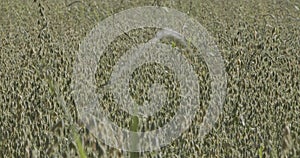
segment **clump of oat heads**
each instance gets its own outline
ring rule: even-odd
[[[299,52],[300,48],[299,13],[300,2],[294,1],[287,1],[275,2],[270,0],[260,1],[209,1],[205,0],[179,1],[175,0],[167,1],[116,1],[112,2],[107,0],[96,1],[88,0],[80,2],[62,1],[55,0],[50,2],[36,0],[34,1],[4,1],[0,7],[0,106],[0,154],[5,157],[127,157],[131,154],[108,146],[95,137],[78,118],[76,107],[70,86],[73,67],[79,44],[98,22],[113,14],[129,8],[148,5],[162,6],[176,9],[187,14],[198,21],[211,33],[225,61],[225,67],[228,80],[226,102],[223,108],[223,112],[211,131],[201,140],[197,139],[200,124],[203,120],[209,99],[210,91],[209,72],[202,58],[191,54],[196,51],[192,45],[190,50],[180,49],[189,44],[183,38],[171,30],[154,28],[137,29],[120,36],[105,51],[105,56],[100,59],[95,77],[98,90],[108,81],[114,64],[127,51],[138,44],[147,42],[155,37],[161,39],[159,42],[169,44],[182,52],[193,66],[198,76],[201,93],[199,97],[201,101],[197,115],[190,128],[170,144],[157,151],[132,154],[136,157],[297,157],[300,153],[300,122],[299,118],[300,104],[300,95],[299,80],[300,62]],[[155,116],[139,120],[138,131],[147,131],[161,127],[171,120],[176,114],[178,103],[180,88],[172,70],[157,64],[148,64],[136,70],[132,76],[131,93],[136,102],[141,103],[147,99],[147,90],[154,80],[165,86],[168,92],[167,106],[161,109]],[[112,99],[112,94],[107,91],[105,99],[99,101],[103,109],[107,110],[109,118],[120,127],[129,129],[132,122],[131,116],[123,111]]]

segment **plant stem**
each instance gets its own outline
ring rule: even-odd
[[[139,120],[138,116],[132,116],[131,120],[130,129],[131,133],[130,135],[131,143],[130,141],[131,149],[137,149],[138,144],[139,140],[138,136],[136,132],[138,132],[138,128]],[[139,152],[130,152],[130,158],[138,158],[139,156]],[[137,107],[135,107],[135,113],[137,113]],[[136,106],[138,106],[137,104]]]

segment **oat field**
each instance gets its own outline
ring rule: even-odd
[[[300,157],[300,17],[300,1],[294,0],[230,0],[226,1],[212,0],[90,0],[83,1],[67,0],[61,1],[57,0],[49,1],[40,0],[20,1],[1,0],[0,7],[0,157],[160,157]],[[197,20],[212,36],[225,62],[225,67],[227,78],[226,100],[221,114],[210,132],[201,140],[197,139],[197,128],[201,122],[206,109],[210,91],[208,75],[208,71],[204,61],[195,61],[201,92],[200,97],[202,105],[188,130],[182,133],[180,137],[158,151],[139,153],[134,154],[110,147],[99,140],[78,120],[78,111],[72,95],[72,73],[80,43],[100,21],[121,11],[139,6],[162,6],[175,9],[184,13]],[[143,85],[143,81],[154,76],[162,83],[170,85],[168,90],[171,95],[176,96],[169,103],[171,108],[166,108],[156,115],[143,121],[143,125],[134,130],[150,130],[166,123],[175,115],[177,91],[176,82],[170,73],[159,77],[164,68],[157,65],[150,64],[137,70],[133,77],[133,96],[137,102],[143,102],[145,98],[139,97],[147,84]],[[107,81],[111,72],[111,65],[125,52],[136,43],[143,43],[158,30],[154,28],[145,28],[145,30],[136,30],[125,34],[119,37],[110,46],[108,56],[99,62],[96,78],[98,90]],[[110,98],[109,92],[106,100],[100,100],[101,105],[106,109],[109,117],[119,126],[125,128],[130,128],[130,116],[118,108]]]

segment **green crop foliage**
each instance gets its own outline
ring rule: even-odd
[[[300,48],[299,11],[300,5],[299,1],[289,1],[259,0],[245,1],[229,0],[225,1],[191,0],[187,1],[173,0],[143,0],[121,1],[102,0],[68,1],[55,0],[51,1],[34,0],[30,1],[13,1],[3,0],[0,6],[0,150],[1,157],[124,157],[128,156],[135,157],[299,157],[300,153],[300,96],[299,79],[300,73],[299,52]],[[210,73],[204,60],[199,54],[205,55],[208,53],[195,50],[191,39],[187,39],[188,51],[172,38],[165,43],[183,53],[188,62],[192,64],[199,80],[200,92],[200,104],[196,115],[189,129],[171,143],[157,151],[138,153],[130,153],[108,146],[88,129],[89,125],[81,124],[78,110],[80,105],[76,105],[71,85],[74,65],[78,63],[76,59],[81,42],[101,20],[127,9],[149,5],[171,8],[187,14],[202,25],[209,32],[225,62],[225,68],[227,75],[227,89],[226,100],[221,114],[209,133],[201,140],[197,137],[202,134],[199,129],[208,108],[211,90]],[[112,98],[109,92],[105,93],[105,99],[99,99],[100,105],[112,122],[125,129],[133,131],[150,131],[162,127],[174,118],[179,105],[178,100],[181,96],[179,83],[171,70],[154,64],[144,66],[141,71],[135,70],[134,80],[131,84],[132,96],[138,104],[148,99],[146,90],[153,83],[158,83],[166,87],[168,101],[153,117],[143,118],[132,116],[120,108]],[[97,92],[106,91],[101,86],[108,82],[116,62],[129,50],[152,39],[161,28],[139,28],[122,34],[117,38],[103,51],[106,56],[100,58],[95,76]],[[118,28],[118,20],[109,27],[112,31]],[[132,145],[137,146],[139,141],[133,134]],[[194,35],[206,38],[200,31]],[[187,20],[186,27],[182,31],[189,28]],[[173,19],[178,21],[189,19]],[[288,123],[289,128],[285,129]]]

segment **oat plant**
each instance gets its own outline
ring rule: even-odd
[[[48,78],[47,81],[49,88],[49,89],[51,93],[54,93],[59,104],[63,109],[65,114],[66,115],[68,120],[71,121],[72,119],[71,115],[70,114],[69,110],[66,109],[66,103],[58,89],[57,85],[54,84],[52,79]],[[76,128],[75,125],[71,124],[71,128],[72,136],[75,141],[75,143],[77,147],[77,153],[78,153],[80,158],[87,158],[87,155],[79,136],[80,135],[76,132]]]

